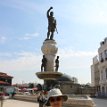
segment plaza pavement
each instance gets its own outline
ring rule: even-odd
[[[16,100],[10,99],[6,99],[8,100],[4,100],[3,107],[39,107],[38,103],[34,102],[29,102]]]
[[[4,100],[4,102],[3,107],[39,107],[39,104],[36,102],[28,102],[30,101],[26,102],[28,101],[23,101],[12,99],[8,99]],[[107,107],[107,99],[93,98],[94,103],[95,101],[96,107]],[[0,106],[1,107],[1,104]]]
[[[95,101],[96,107],[107,107],[107,99],[99,98],[93,98],[94,103]]]
[[[17,100],[11,99],[6,99],[8,100],[4,100],[4,102],[3,107],[39,107],[38,103],[34,102],[30,102]],[[107,99],[99,99],[93,98],[94,102],[96,103],[96,107],[107,107]]]

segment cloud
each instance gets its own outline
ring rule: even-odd
[[[39,34],[37,33],[33,33],[29,34],[31,33],[27,33],[22,37],[18,39],[21,40],[27,40],[34,39],[34,38],[39,36]]]
[[[0,61],[0,66],[1,64],[0,69],[2,71],[7,71],[5,70],[12,71],[16,71],[20,70],[18,71],[26,70],[24,71],[28,70],[32,70],[37,69],[39,70],[41,63],[42,55],[39,55],[35,53],[29,52],[22,52],[20,53],[0,53],[0,57],[1,57],[0,59],[3,59],[1,60]],[[73,68],[78,67],[86,67],[83,65],[90,66],[89,63],[96,54],[96,52],[75,51],[71,50],[72,51],[61,50],[61,52],[59,54],[60,58],[61,57],[60,59],[62,64],[66,65],[67,64],[67,67],[70,68],[71,68],[71,65],[74,65],[72,66]],[[5,57],[7,58],[5,59],[2,58],[2,57],[6,58]],[[67,60],[67,63],[64,63],[66,62]],[[9,57],[11,58],[8,58]]]
[[[13,79],[13,83],[17,83],[22,82],[22,80],[25,82],[39,81],[40,84],[41,80],[40,80],[36,77],[35,73],[40,71],[41,61],[41,56],[35,53],[31,52],[18,52],[20,53],[14,52],[16,53],[0,53],[0,57],[4,57],[7,56],[5,57],[7,58],[3,59],[0,58],[1,59],[0,62],[0,71],[3,72],[8,73],[8,74],[13,76],[14,77]],[[11,57],[13,56],[14,58]]]
[[[60,53],[59,51],[60,56],[65,57],[69,57],[67,58],[72,57],[78,57],[76,58],[81,57],[93,57],[98,53],[95,51],[78,51],[80,50],[76,51],[71,49],[59,49]]]
[[[78,51],[67,49],[69,50],[65,49],[61,49],[59,54],[60,58],[59,57],[60,62],[59,64],[60,68],[59,66],[59,71],[63,72],[64,73],[69,74],[69,76],[73,76],[77,78],[80,84],[81,83],[86,83],[91,82],[91,67],[90,67],[92,64],[93,58],[96,54],[97,56],[97,52],[89,51],[82,51],[76,50]]]
[[[0,36],[0,43],[5,43],[6,39],[6,37],[4,36]]]
[[[97,10],[95,11],[94,9],[93,11],[91,10],[92,11],[89,15],[87,12],[83,14],[85,14],[84,16],[82,13],[82,15],[75,18],[75,20],[77,20],[79,22],[90,24],[107,24],[107,20],[105,19],[107,19],[107,15],[106,11],[100,10],[99,11]],[[106,8],[106,10],[107,10],[107,9]],[[87,14],[87,15],[86,16],[86,14]]]
[[[59,18],[60,17],[59,21],[61,18],[62,17],[63,17],[62,19],[67,22],[68,20],[70,24],[70,22],[71,22],[71,26],[72,24],[72,22],[78,23],[79,25],[79,23],[83,25],[84,24],[107,24],[107,5],[106,7],[107,2],[106,0],[100,1],[102,0],[91,0],[87,1],[89,0],[83,1],[84,2],[78,1],[77,0],[73,2],[66,5],[64,3],[63,8],[67,8],[65,9],[58,9],[60,7],[57,7],[57,14],[58,13],[62,13],[64,14],[60,14]],[[73,20],[71,21],[69,20]]]
[[[12,54],[7,52],[0,52],[0,59],[3,59],[1,58],[6,57],[7,58],[8,57],[12,57]]]
[[[67,50],[69,51],[62,50],[59,54],[60,58],[61,62],[60,60],[61,65],[61,69],[67,69],[64,71],[68,70],[66,71],[82,71],[91,70],[90,67],[90,66],[92,63],[92,59],[97,53],[97,52],[83,51],[79,51]]]
[[[16,53],[8,54],[10,53],[5,53],[4,56],[10,57],[11,56],[16,56],[16,57],[12,59],[13,58],[9,59],[7,58],[3,60],[4,59],[0,60],[0,70],[3,71],[8,71],[6,70],[11,71],[18,71],[19,70],[20,71],[25,70],[36,69],[36,67],[39,67],[40,57],[39,55],[36,55],[36,53],[27,52],[23,52],[21,53]],[[0,56],[3,56],[3,52],[2,54],[1,52]]]
[[[10,74],[14,76],[14,81],[17,81],[17,83],[19,78],[21,79],[19,80],[29,81],[36,77],[34,74],[37,72],[41,71],[40,70],[42,55],[37,54],[32,52],[18,52],[20,53],[14,52],[16,53],[1,53],[0,56],[1,57],[5,56],[10,57],[14,56],[16,58],[12,58],[8,59],[8,58],[0,60],[0,71],[4,72],[8,72]],[[67,50],[61,50],[60,55],[59,53],[60,58],[59,61],[60,59],[60,64],[59,71],[63,72],[64,73],[68,74],[72,76],[78,77],[79,81],[82,80],[83,77],[85,73],[87,73],[89,74],[85,74],[87,75],[86,81],[87,83],[90,77],[90,75],[88,72],[90,71],[90,67],[92,59],[92,57],[94,57],[96,53],[94,52],[77,51],[71,50],[65,51]],[[81,76],[78,76],[78,74],[81,74]]]

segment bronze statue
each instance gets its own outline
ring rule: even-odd
[[[47,35],[47,39],[53,40],[53,38],[55,30],[57,31],[56,27],[56,21],[54,17],[53,18],[54,13],[50,10],[54,8],[52,7],[50,7],[47,12],[48,24],[48,30]],[[50,13],[50,11],[51,11],[51,12]],[[59,32],[57,32],[57,33],[58,33]]]
[[[41,67],[41,72],[46,71],[47,60],[44,54],[43,57]]]
[[[59,65],[59,57],[58,55],[55,61],[55,68],[56,66],[55,71],[58,71]]]

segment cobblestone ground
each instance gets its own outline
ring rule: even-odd
[[[39,107],[38,103],[30,102],[22,101],[9,99],[7,100],[5,100],[3,104],[3,107]]]

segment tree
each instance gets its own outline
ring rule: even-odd
[[[34,88],[34,84],[33,83],[29,83],[29,88]]]

